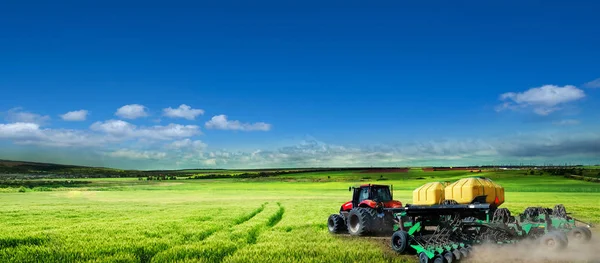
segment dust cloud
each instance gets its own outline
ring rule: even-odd
[[[600,263],[600,233],[596,231],[592,234],[592,238],[587,244],[578,244],[573,241],[569,242],[569,245],[563,250],[554,252],[535,244],[536,243],[526,241],[515,244],[499,246],[497,245],[482,245],[473,247],[473,251],[466,262],[534,262],[538,263],[555,262],[579,262]]]

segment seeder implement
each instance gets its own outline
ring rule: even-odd
[[[455,262],[468,257],[473,247],[482,244],[512,244],[526,241],[531,241],[551,251],[561,250],[568,246],[569,242],[582,243],[588,242],[591,238],[590,223],[583,226],[577,226],[577,222],[582,222],[570,216],[563,205],[557,205],[553,208],[531,207],[514,217],[507,208],[498,208],[504,201],[504,190],[487,178],[476,177],[461,180],[444,188],[440,183],[427,184],[413,191],[413,203],[402,206],[399,201],[394,201],[387,186],[377,185],[364,185],[359,188],[354,188],[354,198],[340,207],[340,214],[331,215],[328,221],[329,230],[333,233],[347,232],[355,236],[391,234],[391,248],[399,254],[416,254],[420,261],[425,263],[432,262],[438,263]],[[465,196],[471,200],[467,201],[459,198]]]

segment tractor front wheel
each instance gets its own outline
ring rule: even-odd
[[[341,215],[337,214],[333,214],[329,216],[328,221],[328,228],[330,233],[338,234],[341,233],[345,232],[347,228],[346,228],[345,224],[344,219]]]
[[[400,254],[405,254],[407,251],[409,239],[409,234],[405,231],[400,230],[393,233],[391,240],[391,245],[393,250]]]
[[[570,240],[574,240],[575,242],[580,243],[580,244],[589,242],[591,238],[591,230],[589,233],[587,228],[580,227],[576,227],[571,230],[568,235]]]
[[[371,232],[371,226],[373,219],[368,211],[364,208],[353,208],[349,213],[347,221],[347,227],[348,231],[351,235],[358,236],[362,236],[366,235]]]

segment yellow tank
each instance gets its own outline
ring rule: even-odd
[[[444,190],[446,200],[454,200],[460,204],[470,204],[476,197],[486,195],[486,203],[493,204],[499,206],[505,201],[504,196],[504,188],[487,178],[477,177],[465,178],[448,185]]]
[[[418,188],[413,191],[413,205],[430,205],[441,204],[444,200],[444,185],[439,182],[432,182],[424,185]]]

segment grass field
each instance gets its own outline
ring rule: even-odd
[[[576,218],[600,224],[600,184],[544,175],[526,175],[521,171],[471,173],[462,171],[428,172],[416,170],[407,173],[380,173],[370,174],[341,172],[307,173],[256,179],[183,180],[167,181],[139,181],[135,179],[93,179],[91,184],[81,187],[19,192],[14,189],[0,190],[0,262],[417,262],[414,256],[395,256],[387,246],[387,240],[329,235],[325,222],[329,214],[338,212],[340,205],[351,198],[348,186],[364,183],[394,184],[394,198],[409,203],[413,189],[429,181],[451,181],[467,176],[487,176],[506,188],[506,203],[502,205],[516,214],[528,206],[539,205],[551,207],[561,202]]]

